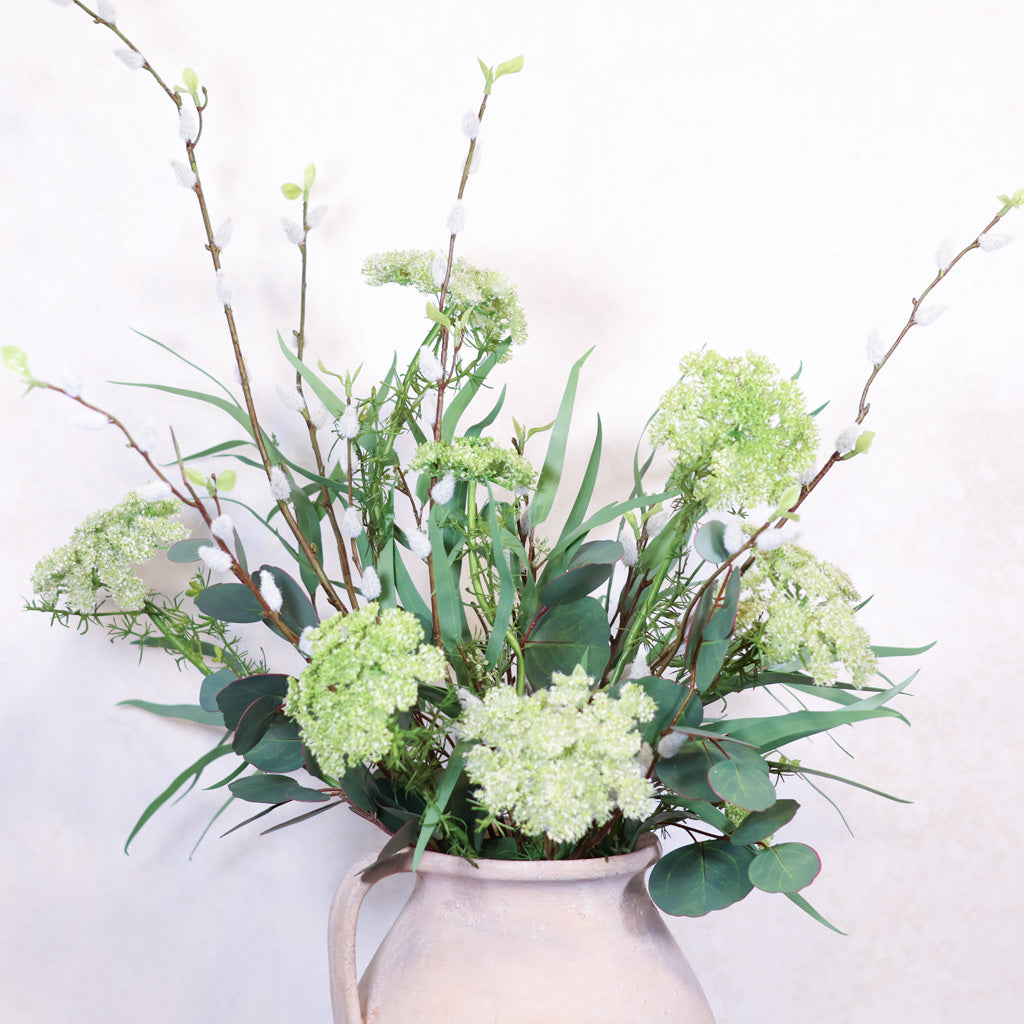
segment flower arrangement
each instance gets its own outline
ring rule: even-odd
[[[911,680],[893,684],[878,673],[877,659],[916,652],[873,646],[855,616],[862,599],[845,573],[794,544],[792,529],[804,501],[836,466],[869,450],[868,390],[908,332],[939,315],[926,297],[966,253],[1003,244],[994,227],[1024,196],[1010,195],[980,233],[939,268],[890,346],[878,344],[856,413],[823,462],[818,459],[818,431],[797,384],[760,355],[729,359],[708,351],[687,354],[638,443],[633,475],[615,501],[593,509],[603,444],[598,431],[582,480],[566,479],[564,457],[586,355],[571,368],[561,404],[546,428],[515,427],[512,444],[504,448],[487,432],[503,413],[504,398],[487,392],[526,335],[526,318],[511,282],[456,255],[478,132],[496,81],[521,70],[522,59],[482,68],[485,86],[480,109],[463,122],[469,144],[444,250],[396,251],[370,257],[363,268],[368,285],[410,287],[426,295],[426,331],[415,356],[364,388],[355,373],[308,360],[303,322],[279,350],[292,376],[283,395],[308,432],[308,452],[285,450],[255,405],[223,260],[231,227],[214,228],[196,159],[208,100],[193,71],[171,88],[117,27],[110,7],[76,4],[121,38],[123,62],[150,75],[177,108],[184,155],[174,174],[198,203],[239,380],[212,393],[148,386],[221,408],[241,434],[159,465],[149,440],[82,396],[76,382],[39,380],[21,349],[4,347],[4,362],[28,388],[59,392],[123,435],[152,479],[109,511],[95,513],[35,571],[33,606],[63,624],[98,625],[145,650],[164,651],[197,672],[195,707],[149,708],[219,728],[217,743],[146,809],[128,841],[159,807],[225,757],[230,799],[262,807],[250,818],[305,808],[280,826],[345,805],[392,836],[385,851],[412,845],[474,858],[579,858],[628,852],[645,832],[668,829],[692,840],[665,854],[650,878],[651,897],[667,913],[696,916],[729,906],[756,888],[781,893],[822,921],[801,894],[821,867],[811,847],[777,838],[800,807],[776,794],[779,780],[829,775],[782,753],[796,739],[876,717],[903,717],[889,705]],[[242,471],[266,478],[267,510],[247,513],[280,541],[284,566],[247,564],[231,494]],[[302,212],[285,230],[300,252],[304,297],[308,237],[323,213],[309,203],[317,175],[312,164],[282,191]],[[150,593],[132,570],[159,549],[192,574],[173,595]],[[756,688],[816,705],[753,718],[730,714],[729,698]],[[267,663],[231,630],[241,623],[265,624],[276,637]],[[667,453],[672,470],[659,478],[653,449]],[[570,509],[554,522],[558,498]],[[199,537],[178,520],[189,515]]]

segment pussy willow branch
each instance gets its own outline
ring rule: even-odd
[[[90,411],[106,418],[109,423],[120,431],[128,442],[128,446],[140,455],[157,478],[167,485],[174,496],[186,506],[196,510],[209,529],[212,519],[202,500],[186,480],[178,451],[178,463],[185,493],[178,489],[144,449],[137,442],[122,422],[110,412],[58,386],[46,382],[45,387],[69,398]],[[270,609],[254,581],[242,568],[229,548],[218,538],[214,537],[212,542],[232,558],[232,574],[250,590],[259,602],[266,617],[276,625],[290,642],[298,644],[298,637],[284,622],[278,613]],[[177,453],[177,443],[174,439],[174,445]]]
[[[296,357],[301,361],[304,355],[308,258],[308,190],[303,193],[302,216],[303,240],[299,246],[301,258],[299,326],[293,333],[296,341]],[[330,493],[326,485],[321,485],[321,500],[334,536],[346,591],[352,608],[357,607],[358,603],[347,552]],[[326,470],[317,435],[317,428],[309,413],[307,404],[302,413],[306,426],[318,473],[322,477],[326,477]],[[296,370],[295,386],[298,393],[305,399],[302,374]]]
[[[266,447],[256,412],[231,304],[224,302],[223,307],[254,439],[269,483],[273,465]],[[202,130],[203,113],[207,104],[207,95],[204,87],[204,102],[196,105],[200,131],[195,140],[184,140],[189,167],[196,179],[192,189],[198,200],[207,241],[206,248],[210,253],[215,272],[221,270],[220,249],[214,244],[214,235],[195,155],[195,147]],[[286,500],[277,499],[278,508],[324,591],[329,602],[339,611],[344,607],[315,552],[303,534]],[[111,22],[105,20],[77,0],[73,1],[97,23],[109,28],[132,50],[141,55],[141,51]],[[146,60],[145,65],[180,113],[183,101],[176,91],[171,90]]]
[[[753,552],[757,539],[774,523],[776,529],[780,529],[836,464],[846,458],[837,451],[833,451],[822,467],[809,483],[802,485],[798,500],[786,510],[787,514],[764,523],[749,537],[744,545],[718,566],[697,591],[671,641],[662,650],[651,664],[652,672],[659,674],[665,670],[682,645],[692,611],[712,583],[744,554],[749,554],[739,571],[746,572],[753,564],[756,557]],[[915,316],[923,301],[938,284],[948,276],[950,270],[971,250],[979,248],[978,239],[989,232],[1011,209],[1011,205],[1004,205],[972,242],[964,247],[950,262],[948,267],[941,269],[918,297],[912,299],[912,310],[906,322],[881,360],[874,366],[865,383],[859,402],[856,423],[862,424],[871,408],[867,400],[872,383],[916,322]]]

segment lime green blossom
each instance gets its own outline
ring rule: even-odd
[[[410,463],[412,469],[429,472],[434,477],[440,478],[450,473],[456,480],[497,483],[511,490],[532,487],[536,474],[528,460],[513,451],[496,446],[490,437],[461,437],[449,442],[431,441],[420,445]]]
[[[441,649],[423,643],[423,629],[414,615],[398,608],[380,611],[376,602],[345,615],[335,614],[305,636],[313,658],[298,678],[290,679],[284,711],[299,723],[303,739],[324,770],[337,776],[358,762],[382,760],[393,748],[397,713],[411,708],[418,699],[418,683],[442,684],[446,675],[446,662]]]
[[[487,346],[492,346],[510,336],[515,344],[521,344],[527,337],[526,319],[516,290],[505,275],[495,270],[478,268],[460,258],[455,261],[449,281],[445,313],[455,322],[467,310],[472,309],[474,314],[471,323],[483,328]],[[369,284],[376,286],[391,283],[410,286],[427,295],[435,295],[441,290],[434,276],[435,261],[444,259],[443,255],[434,251],[402,250],[372,255],[364,261],[363,274]]]
[[[679,489],[684,498],[712,509],[733,505],[751,507],[762,502],[771,503],[816,459],[817,431],[805,408],[802,393],[794,381],[781,379],[770,361],[754,353],[732,358],[709,351],[687,355],[680,364],[682,379],[664,395],[649,432],[652,444],[665,444],[676,463],[669,484]]]
[[[843,663],[856,686],[863,686],[875,672],[876,662],[867,632],[856,622],[854,609],[861,599],[848,576],[836,566],[818,559],[803,547],[788,545],[769,552],[758,553],[754,567],[744,575],[736,628],[737,634],[758,627],[755,644],[768,664],[782,664],[797,658],[818,683],[828,685],[837,679],[836,663]]]
[[[147,502],[131,491],[122,502],[110,509],[93,513],[73,531],[69,542],[41,560],[32,574],[33,591],[48,605],[54,605],[64,594],[67,609],[76,614],[94,613],[108,596],[124,611],[139,611],[144,605],[150,589],[134,572],[136,566],[149,560],[159,550],[187,537],[190,531],[184,524],[171,520],[182,508],[176,499]]]
[[[481,699],[470,698],[459,722],[462,737],[479,741],[467,754],[466,771],[482,806],[495,817],[507,811],[528,835],[545,834],[555,842],[573,842],[583,837],[592,826],[606,824],[617,808],[628,818],[643,819],[651,813],[655,793],[640,764],[642,740],[635,726],[654,717],[655,703],[635,684],[625,684],[618,699],[592,689],[594,682],[579,665],[571,676],[554,672],[551,687],[522,697],[509,687],[494,687]]]

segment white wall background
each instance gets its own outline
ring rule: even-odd
[[[282,368],[273,334],[295,326],[298,257],[282,236],[280,183],[317,161],[316,200],[331,206],[311,245],[309,344],[332,368],[384,366],[394,348],[409,355],[423,331],[419,298],[364,288],[357,269],[369,251],[441,245],[465,145],[458,122],[479,101],[478,55],[493,63],[524,52],[526,71],[497,85],[485,123],[483,165],[470,184],[461,254],[517,280],[531,320],[531,341],[507,367],[511,412],[531,424],[549,420],[570,363],[590,345],[576,453],[585,453],[596,409],[622,462],[603,478],[609,494],[680,354],[706,343],[730,354],[755,347],[789,372],[803,359],[805,390],[830,440],[852,416],[868,368],[863,341],[873,326],[892,339],[935,268],[931,254],[945,237],[967,244],[999,207],[994,195],[1024,186],[1024,15],[1005,2],[598,2],[272,3],[265,0],[120,0],[118,24],[170,81],[193,65],[212,96],[199,158],[214,220],[233,217],[236,236],[225,256],[244,339],[265,407]],[[906,807],[833,786],[857,841],[825,802],[809,793],[792,835],[818,848],[825,870],[806,895],[849,936],[829,934],[781,899],[757,894],[712,918],[673,922],[722,1024],[772,1018],[793,1024],[1002,1019],[1024,998],[1016,951],[1021,910],[1021,687],[1017,675],[1024,491],[1020,469],[1024,246],[968,257],[936,292],[945,316],[912,334],[873,390],[873,452],[839,468],[806,506],[803,541],[877,595],[862,615],[878,643],[939,642],[904,705],[914,723],[871,722],[844,736],[855,764],[824,739],[805,747],[805,759],[913,799]],[[0,989],[9,1022],[328,1021],[324,931],[329,894],[349,862],[380,845],[381,833],[341,811],[264,839],[245,831],[188,852],[219,800],[199,794],[154,819],[125,858],[120,848],[140,810],[210,740],[198,730],[113,707],[120,699],[191,700],[195,679],[91,635],[82,640],[20,610],[33,564],[93,508],[110,505],[146,477],[110,433],[75,430],[72,404],[39,391],[23,399],[12,377],[0,383],[2,606]],[[4,341],[26,347],[40,376],[77,367],[90,397],[133,423],[174,424],[186,450],[204,444],[220,420],[110,380],[199,382],[130,329],[148,332],[228,378],[230,357],[193,198],[175,184],[167,161],[180,157],[174,110],[153,83],[111,57],[116,41],[79,11],[39,0],[9,6],[0,35],[0,228]],[[367,904],[362,935],[367,956],[403,899],[400,881]]]

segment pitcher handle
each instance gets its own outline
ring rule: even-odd
[[[364,1018],[360,1002],[355,958],[356,948],[356,929],[359,911],[365,897],[374,884],[391,875],[412,870],[413,850],[405,850],[383,860],[370,856],[355,864],[342,878],[332,900],[328,925],[328,943],[330,982],[332,1009],[335,1024],[363,1024]]]

